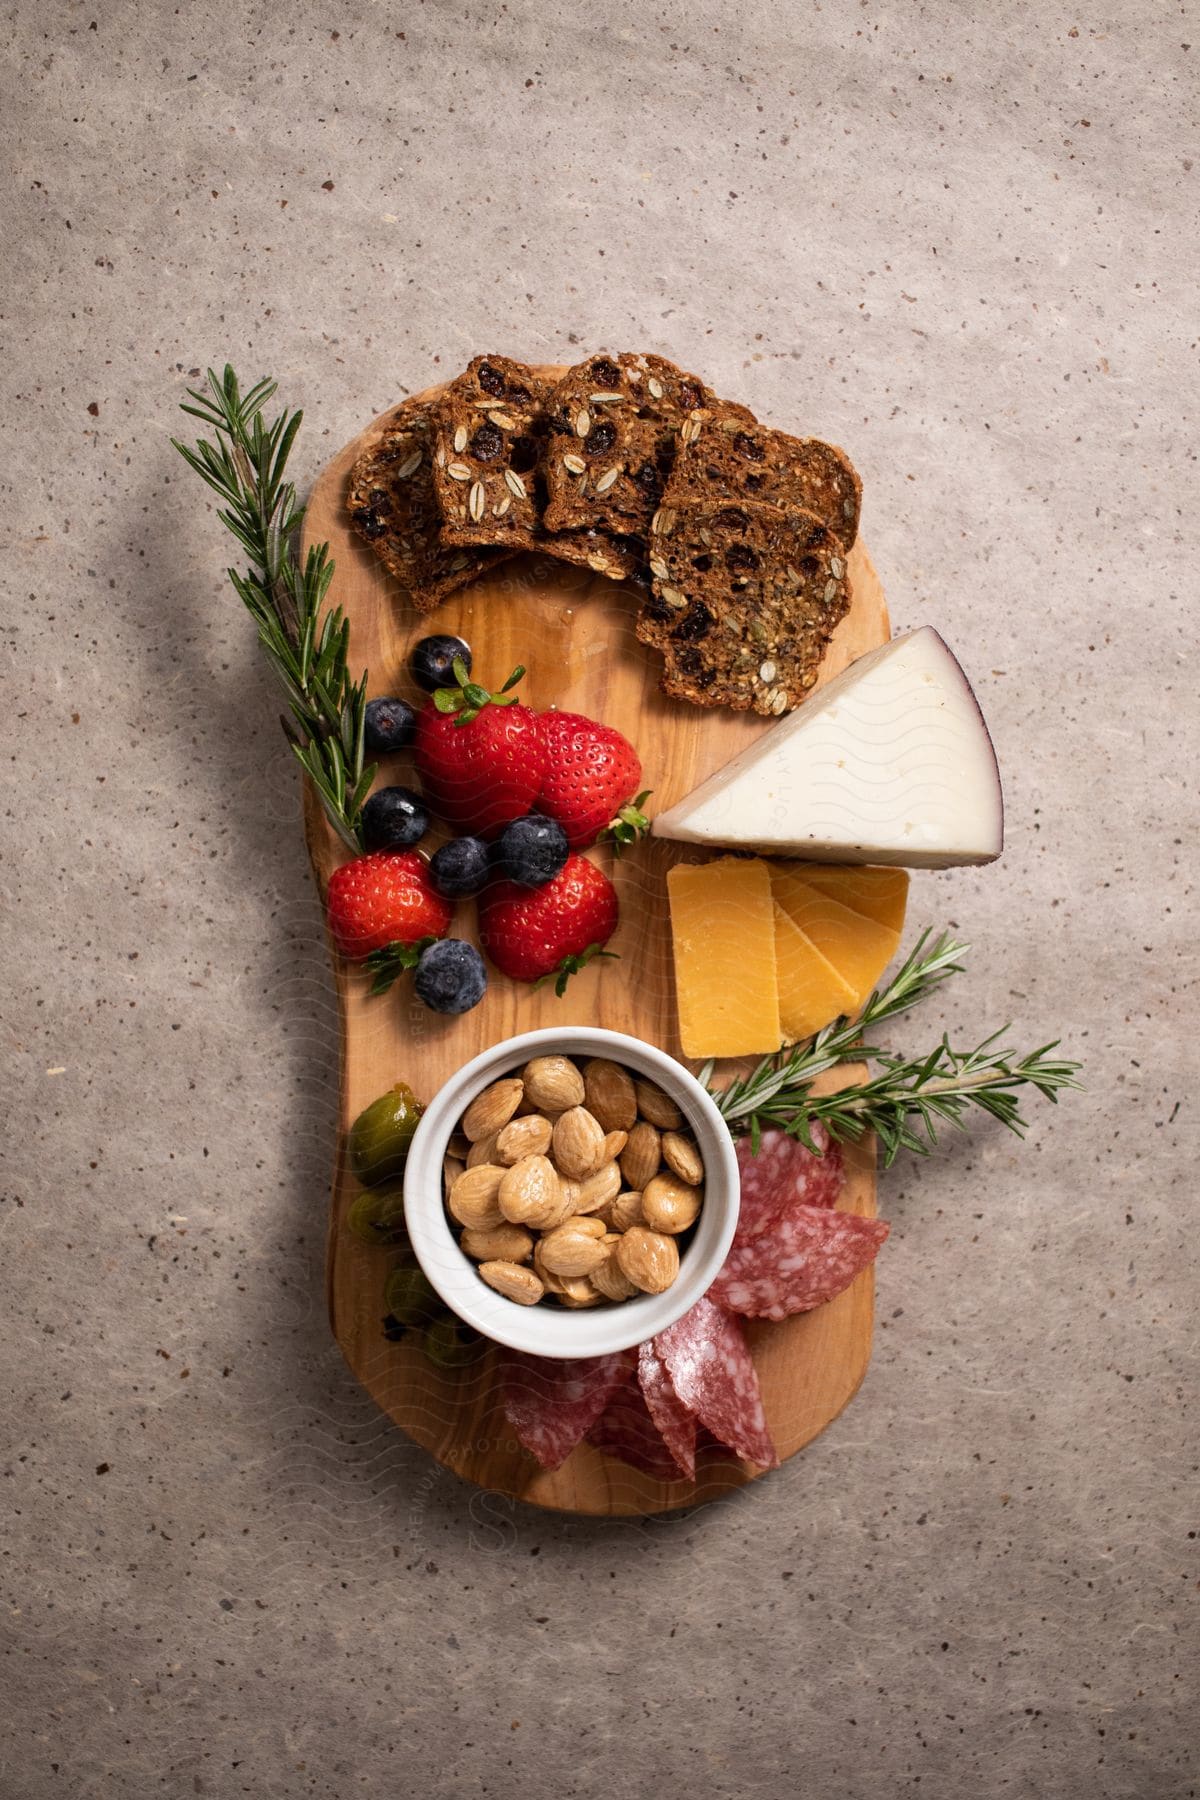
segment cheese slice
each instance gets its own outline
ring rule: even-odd
[[[792,1043],[808,1038],[840,1015],[854,1013],[859,1002],[856,992],[777,903],[774,909],[776,957],[780,1021],[785,1042]]]
[[[980,709],[960,666],[937,633],[926,627],[895,639],[853,663],[688,796],[653,821],[655,835],[701,844],[723,844],[841,863],[878,863],[913,868],[985,863],[999,856],[1003,842],[1003,800],[995,754]]]
[[[776,866],[771,869],[771,886],[776,903],[814,948],[828,961],[851,992],[853,1004],[836,1009],[852,1013],[870,993],[879,976],[896,951],[900,936],[899,926],[888,925],[854,911],[809,884],[797,865],[793,870]]]
[[[851,910],[892,928],[898,933],[903,930],[910,877],[904,869],[885,866],[844,866],[803,863],[797,868],[810,888],[827,895]]]
[[[722,858],[707,863],[672,867],[667,874],[681,1046],[686,1056],[700,1058],[766,1053],[782,1047],[776,974],[774,909],[768,867],[758,859]]]

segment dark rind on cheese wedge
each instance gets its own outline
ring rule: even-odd
[[[726,407],[698,377],[653,354],[598,354],[569,370],[550,396],[546,472],[548,501],[544,524],[552,532],[594,527],[620,534],[644,535],[672,471],[680,429],[694,410]],[[730,407],[742,420],[754,421],[747,408]]]
[[[405,401],[391,416],[380,438],[360,457],[351,474],[346,503],[356,530],[407,591],[419,612],[429,613],[445,598],[483,572],[506,560],[509,552],[445,545],[441,538],[441,517],[432,480],[433,410],[427,401]]]
[[[820,440],[796,438],[778,430],[737,419],[726,410],[694,413],[683,432],[665,499],[668,505],[690,493],[767,503],[814,513],[849,548],[856,538],[861,510],[862,482],[844,451]]]
[[[816,514],[761,504],[685,496],[654,514],[649,541],[652,594],[642,602],[636,625],[638,639],[664,652],[663,691],[696,704],[777,716],[797,706],[814,684],[832,633],[850,606],[845,547]]]

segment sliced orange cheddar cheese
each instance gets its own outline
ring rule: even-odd
[[[774,908],[776,958],[780,1020],[785,1042],[794,1043],[811,1036],[840,1014],[852,1014],[858,1005],[858,994],[777,903]]]
[[[854,910],[812,884],[800,865],[774,865],[771,870],[771,886],[776,902],[811,943],[829,961],[855,993],[857,1006],[865,999],[897,949],[903,917],[903,897],[897,919],[884,922],[859,910]],[[880,874],[890,879],[893,871],[881,869]]]
[[[905,869],[877,866],[822,865],[813,863],[801,865],[793,871],[814,888],[850,909],[893,929],[899,934],[903,928],[910,877]]]
[[[686,1056],[700,1058],[768,1053],[782,1045],[776,970],[774,906],[767,864],[757,859],[723,858],[702,864],[678,865],[667,872],[681,1046]]]

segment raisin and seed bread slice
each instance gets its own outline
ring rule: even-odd
[[[660,508],[652,523],[649,546],[652,593],[642,601],[636,625],[638,639],[663,651],[666,663],[660,685],[667,694],[699,704],[777,716],[799,704],[813,685],[833,630],[849,608],[845,546],[814,513],[756,502],[731,502],[690,494]]]
[[[433,472],[434,429],[431,405],[415,398],[401,404],[391,416],[380,438],[360,457],[351,474],[347,503],[355,528],[410,595],[419,612],[430,613],[447,596],[483,572],[507,560],[511,552],[450,546],[441,541],[441,515],[434,491]]]
[[[544,523],[551,533],[596,527],[617,534],[644,535],[666,485],[674,461],[678,431],[696,409],[722,406],[702,381],[656,355],[600,354],[570,369],[549,397],[549,431],[545,467],[548,500]],[[747,422],[754,418],[745,408],[728,408]]]
[[[546,402],[553,387],[525,365],[497,355],[476,357],[434,409],[438,425],[433,473],[443,520],[442,541],[459,545],[504,547],[514,551],[537,551],[615,579],[626,579],[645,561],[645,549],[594,528],[550,535],[542,523],[545,492],[542,458],[547,430]]]
[[[553,387],[525,365],[495,354],[475,357],[466,370],[453,381],[435,409],[434,485],[443,522],[442,535],[447,544],[530,548],[541,521],[539,470],[546,429],[545,403]]]
[[[849,549],[857,534],[863,489],[857,473],[843,451],[818,439],[800,439],[762,425],[737,419],[727,410],[698,410],[681,430],[679,447],[664,500],[668,506],[688,492],[735,501],[758,501],[814,513]]]

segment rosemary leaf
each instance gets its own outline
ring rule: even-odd
[[[1053,1058],[1058,1040],[1016,1057],[1006,1043],[1008,1025],[991,1033],[970,1051],[955,1051],[946,1035],[924,1056],[910,1058],[864,1040],[864,1031],[915,1006],[961,969],[966,947],[943,933],[931,943],[927,930],[889,983],[872,994],[855,1019],[838,1018],[803,1045],[762,1060],[751,1072],[719,1090],[711,1087],[712,1062],[700,1075],[733,1132],[749,1133],[755,1154],[764,1129],[782,1129],[814,1149],[812,1127],[819,1121],[835,1141],[858,1141],[870,1131],[877,1135],[885,1168],[904,1150],[925,1155],[937,1144],[941,1125],[964,1129],[972,1108],[986,1113],[1020,1136],[1027,1129],[1016,1096],[1029,1086],[1053,1103],[1061,1091],[1079,1088],[1077,1062]],[[814,1077],[847,1060],[877,1063],[880,1072],[827,1095],[812,1093]]]
[[[231,364],[219,376],[210,368],[205,389],[190,389],[180,409],[215,434],[192,445],[171,440],[182,458],[224,502],[217,516],[245,553],[251,566],[245,573],[228,570],[232,586],[256,623],[259,639],[284,690],[297,730],[285,725],[297,757],[314,784],[330,820],[351,849],[362,850],[361,811],[375,770],[366,767],[364,738],[366,675],[356,682],[349,672],[349,626],[340,608],[323,610],[335,569],[326,544],[311,546],[301,566],[296,539],[305,513],[285,472],[304,414],[282,412],[268,425],[261,411],[277,390],[272,380],[260,379],[244,394]]]

